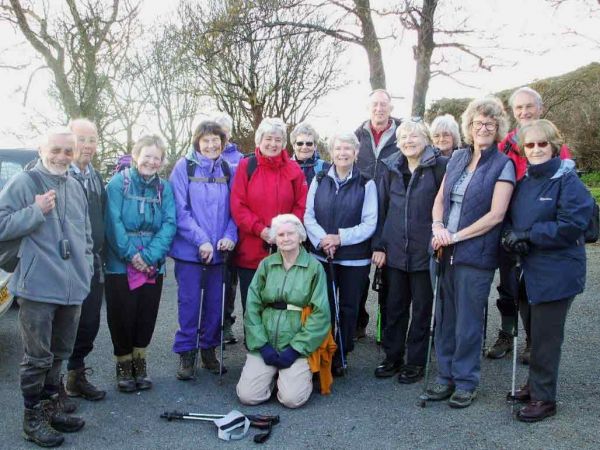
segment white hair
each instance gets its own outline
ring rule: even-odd
[[[295,127],[291,133],[290,136],[292,144],[296,142],[296,137],[301,134],[310,135],[314,140],[316,145],[319,139],[319,136],[314,127],[307,122],[302,122]]]
[[[280,134],[285,144],[287,137],[286,125],[283,120],[279,118],[264,118],[261,122],[258,128],[255,133],[255,143],[258,147],[265,133],[275,133]]]
[[[341,131],[343,132],[338,132],[332,135],[329,141],[329,151],[331,155],[335,144],[338,141],[351,144],[357,152],[359,150],[360,144],[354,132],[350,131]]]
[[[74,127],[78,125],[82,125],[91,127],[96,131],[94,132],[98,133],[98,130],[96,124],[90,120],[82,117],[80,118],[71,119],[68,124],[68,128],[72,131]]]
[[[459,130],[459,126],[457,122],[454,117],[450,114],[443,114],[445,115],[438,116],[434,119],[429,128],[432,136],[435,134],[443,132],[448,132],[452,135],[453,143],[453,148],[457,148],[461,146],[461,139]]]
[[[529,87],[525,86],[519,88],[512,93],[510,97],[508,102],[510,107],[513,108],[516,96],[522,93],[526,93],[534,98],[539,108],[543,108],[543,103],[541,95],[536,91]]]
[[[233,120],[230,115],[224,112],[218,112],[213,115],[211,120],[215,122],[223,128],[226,128],[229,132],[229,134],[232,130],[233,126]]]
[[[272,219],[271,226],[269,230],[269,233],[271,241],[275,240],[279,226],[286,224],[290,224],[294,225],[302,243],[305,241],[307,237],[306,231],[301,221],[295,215],[291,214],[280,214]]]
[[[49,143],[51,137],[59,135],[71,135],[73,138],[74,144],[76,144],[76,138],[74,134],[71,129],[65,126],[59,126],[57,127],[53,127],[47,130],[45,134],[39,139],[38,144],[38,148],[41,148]]]

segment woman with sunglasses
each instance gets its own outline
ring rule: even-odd
[[[497,144],[507,132],[508,121],[502,103],[496,97],[486,97],[471,102],[462,116],[462,127],[465,140],[469,147],[455,151],[448,163],[446,172],[432,210],[432,250],[442,249],[440,284],[440,300],[436,305],[435,347],[438,366],[438,375],[435,384],[430,387],[427,392],[431,400],[443,400],[449,398],[449,405],[457,409],[470,406],[475,397],[480,378],[480,365],[484,316],[494,272],[498,265],[498,255],[501,227],[513,191],[515,180],[514,166],[507,156],[498,151]]]
[[[555,126],[548,120],[536,120],[520,128],[516,138],[528,162],[527,172],[516,188],[502,242],[506,250],[520,256],[522,271],[520,300],[526,307],[529,303],[529,334],[531,341],[531,351],[528,382],[515,393],[515,399],[527,403],[517,414],[517,419],[526,422],[535,422],[556,414],[556,397],[558,373],[566,317],[570,306],[575,296],[583,291],[585,282],[586,262],[584,234],[591,220],[594,201],[576,173],[573,160],[560,160],[561,136]]]
[[[306,179],[308,185],[310,186],[312,180],[316,174],[323,170],[327,170],[331,165],[320,158],[317,149],[317,145],[319,137],[315,129],[309,123],[303,122],[296,126],[290,135],[294,153],[292,159],[296,161],[302,170]]]

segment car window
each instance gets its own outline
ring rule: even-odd
[[[23,170],[21,164],[11,161],[0,161],[0,189],[3,188],[6,183],[10,178]]]

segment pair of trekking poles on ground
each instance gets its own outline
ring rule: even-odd
[[[430,399],[427,393],[429,382],[431,366],[431,353],[434,334],[436,305],[439,299],[441,273],[443,248],[439,248],[435,253],[435,266],[434,293],[432,305],[432,310],[430,322],[426,361],[423,388],[422,393],[419,397],[419,405],[424,408],[428,400]],[[512,369],[511,390],[507,397],[507,401],[512,401],[513,409],[516,402],[516,378],[517,356],[518,336],[519,292],[522,279],[521,260],[519,255],[517,255],[516,263],[517,291],[514,300],[517,320],[513,332],[513,354]],[[483,342],[482,349],[482,353],[485,353],[485,345],[487,334],[487,321],[488,311],[487,302],[484,311]]]

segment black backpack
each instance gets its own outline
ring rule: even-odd
[[[13,273],[19,263],[18,253],[20,248],[22,237],[21,237],[9,240],[0,241],[0,268],[9,273]],[[25,170],[24,173],[28,175],[35,185],[35,194],[40,195],[44,194],[45,190],[39,173],[31,170]]]
[[[600,236],[600,209],[597,203],[594,201],[592,217],[588,226],[584,233],[584,237],[585,243],[593,243],[597,242]]]

